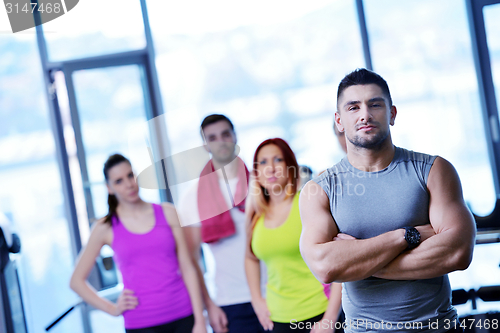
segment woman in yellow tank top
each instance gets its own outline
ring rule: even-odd
[[[340,284],[333,284],[328,301],[323,285],[313,275],[302,258],[299,248],[299,243],[302,227],[299,213],[297,188],[299,169],[294,153],[283,139],[276,138],[261,142],[254,155],[254,167],[252,174],[251,187],[247,204],[248,241],[245,262],[246,273],[251,293],[252,305],[264,329],[274,332],[333,332],[340,308],[341,288]],[[262,296],[260,289],[260,259],[266,263],[268,277],[266,288],[266,298]]]

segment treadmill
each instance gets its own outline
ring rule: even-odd
[[[11,333],[27,333],[25,316],[17,270],[16,262],[10,259],[10,253],[20,253],[20,240],[18,236],[10,231],[9,222],[4,215],[0,212],[0,332]]]

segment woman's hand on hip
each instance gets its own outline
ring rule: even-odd
[[[111,315],[118,316],[122,314],[124,312],[128,310],[132,310],[136,308],[138,304],[138,300],[133,291],[128,289],[124,289],[118,298],[118,299],[115,305],[115,308],[111,314]]]

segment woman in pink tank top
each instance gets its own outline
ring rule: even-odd
[[[109,212],[107,216],[97,221],[93,227],[87,245],[80,254],[71,279],[70,286],[86,302],[96,308],[115,316],[123,315],[127,333],[206,333],[206,327],[203,315],[201,292],[194,264],[188,252],[174,206],[170,204],[157,205],[144,202],[138,194],[139,189],[129,161],[121,155],[116,154],[109,157],[104,166],[104,173],[109,194],[108,198]],[[110,245],[115,253],[114,258],[123,277],[124,289],[115,304],[99,296],[86,280],[92,269],[103,245]]]

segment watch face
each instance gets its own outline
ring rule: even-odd
[[[419,236],[419,235],[413,232],[410,232],[408,238],[409,242],[413,244],[418,243],[420,237]]]
[[[406,229],[405,238],[408,243],[408,246],[411,248],[415,247],[419,244],[420,240],[420,233],[416,229],[412,227],[407,227],[409,228],[404,228]]]

